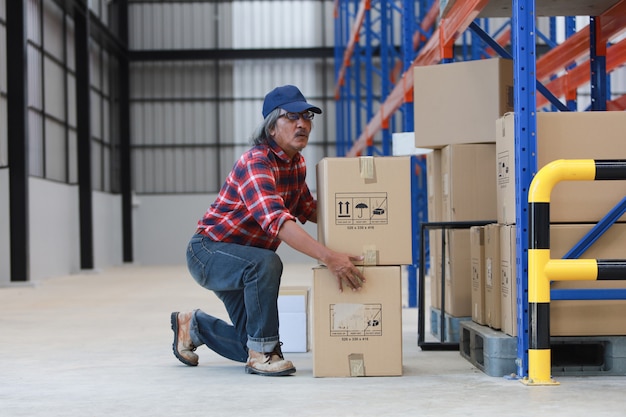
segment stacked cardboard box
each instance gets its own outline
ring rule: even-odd
[[[411,178],[410,157],[361,157],[359,158],[323,158],[317,166],[318,204],[318,240],[333,250],[365,257],[363,265],[407,265],[412,263],[411,206]]]
[[[391,376],[402,375],[402,265],[412,264],[411,189],[411,157],[362,157],[358,158],[324,158],[317,167],[318,203],[318,240],[333,250],[354,255],[363,255],[364,259],[359,265],[367,281],[361,290],[352,292],[344,284],[344,292],[339,292],[337,280],[326,267],[314,268],[313,301],[313,374],[317,377]]]
[[[485,267],[485,314],[486,324],[490,327],[497,330],[501,328],[501,283],[500,260],[500,230],[497,224],[491,224],[484,227],[485,243],[484,259]]]
[[[626,335],[626,322],[622,319],[626,314],[626,300],[553,300],[550,304],[550,328],[552,336],[575,336]],[[517,322],[518,314],[516,300],[517,296],[516,271],[516,225],[500,225],[502,292],[502,331],[512,336],[517,336]],[[592,245],[583,254],[583,258],[596,259],[621,259],[625,258],[626,238],[626,223],[616,223],[610,228]],[[551,258],[556,259],[561,258],[593,228],[596,224],[552,224],[550,228],[550,242]],[[626,288],[624,281],[563,281],[551,283],[551,289],[593,289]]]
[[[397,376],[402,375],[402,331],[401,274],[400,266],[363,266],[362,271],[367,281],[361,290],[339,292],[336,278],[326,267],[314,268],[313,292],[314,296],[313,311],[314,322],[313,371],[315,377]]]
[[[475,226],[470,228],[470,241],[472,289],[471,290],[472,314],[471,316],[473,321],[482,325],[486,325],[485,310],[485,251],[484,230],[484,226]]]
[[[472,293],[474,308],[472,316],[472,320],[479,324],[485,325],[497,330],[503,329],[506,325],[503,321],[502,290],[505,278],[502,271],[502,248],[504,244],[502,234],[501,225],[494,223],[484,226],[477,226],[472,228],[475,234],[480,233],[483,237],[483,241],[471,240],[472,262],[472,270],[476,264],[482,265],[480,281],[482,285]],[[482,315],[477,314],[482,311]]]
[[[541,112],[537,113],[536,156],[538,170],[550,162],[560,159],[618,159],[626,157],[626,142],[623,135],[626,130],[626,112]],[[555,223],[597,222],[626,195],[626,181],[565,181],[556,185],[552,192],[550,200],[550,222]],[[497,185],[497,221],[502,224],[516,224],[515,159],[515,117],[513,113],[508,113],[496,121]],[[626,221],[626,216],[620,220]]]
[[[514,119],[512,97],[513,79],[511,61],[495,59],[414,68],[415,147],[435,149],[427,158],[429,221],[466,221],[495,219],[497,223],[465,235],[459,230],[447,231],[445,249],[441,244],[443,235],[430,231],[431,302],[434,307],[441,308],[441,286],[445,285],[446,295],[444,299],[446,312],[473,316],[476,321],[515,336],[517,327],[515,222],[517,206],[515,191],[515,154]],[[536,156],[538,169],[555,159],[623,159],[626,155],[626,144],[622,137],[626,127],[626,112],[569,113],[537,113]],[[590,227],[611,210],[626,194],[626,182],[606,181],[560,182],[551,193],[550,220],[554,226],[562,223],[565,228]],[[580,316],[588,301],[556,301],[551,303],[553,335],[597,335],[593,330],[574,326],[572,320],[561,321],[564,307],[572,316]],[[495,146],[493,161],[474,159],[472,146]],[[484,164],[494,164],[486,170],[488,178],[484,179],[470,168]],[[476,207],[496,208],[494,214],[482,216],[474,212]],[[466,164],[460,176],[449,169],[456,164]],[[613,324],[601,330],[620,334],[621,329]],[[446,281],[441,283],[441,263],[445,257]],[[554,286],[580,286],[580,283],[562,282]],[[484,194],[494,184],[495,189],[491,195]],[[608,285],[594,281],[593,286]],[[598,308],[598,319],[604,313]],[[495,195],[495,205],[489,199]],[[607,301],[594,301],[607,305]],[[621,224],[612,227],[620,230]],[[625,215],[619,221],[626,222]]]
[[[513,108],[512,95],[513,81],[512,64],[510,60],[500,59],[490,59],[414,68],[415,146],[435,149],[427,157],[428,217],[429,222],[465,222],[495,220],[497,215],[495,187],[496,183],[493,168],[495,161],[495,133],[492,129],[496,120]],[[441,310],[442,262],[445,257],[445,291],[444,306],[445,314],[461,318],[477,315],[479,321],[484,321],[485,275],[471,266],[482,267],[482,255],[479,265],[473,265],[470,250],[470,231],[466,229],[429,230],[431,306]],[[446,247],[441,249],[442,233],[446,233]]]
[[[511,60],[495,58],[490,59],[425,66],[414,67],[414,108],[415,146],[425,148],[440,148],[450,144],[467,143],[495,143],[495,133],[492,128],[495,120],[507,112],[513,111],[513,66]]]
[[[623,140],[623,133],[626,128],[626,114],[622,112],[566,112],[560,113],[537,113],[537,170],[556,159],[621,159],[626,157],[626,144]],[[626,181],[568,181],[559,183],[554,188],[550,197],[550,246],[552,259],[560,258],[574,245],[626,195]],[[517,335],[517,318],[515,226],[516,218],[514,113],[507,113],[496,122],[498,222],[501,228],[501,279],[502,331],[513,336]],[[586,300],[555,300],[550,303],[551,325],[551,335],[559,336],[624,335],[626,328],[618,318],[626,309],[626,301]],[[623,259],[625,254],[622,249],[626,243],[626,223],[616,223],[602,237],[581,256],[590,259],[614,258]],[[597,281],[565,281],[552,283],[552,288],[591,288],[626,287],[622,282],[612,283]]]
[[[432,152],[427,156],[428,194],[428,221],[457,222],[466,222],[492,220],[496,215],[495,177],[491,168],[495,161],[495,144],[453,144]],[[471,297],[472,289],[472,272],[470,266],[470,229],[432,229],[429,233],[431,265],[430,277],[431,287],[431,306],[441,309],[442,262],[445,258],[445,294],[444,307],[445,313],[455,317],[467,317],[472,315]],[[441,245],[442,233],[446,233],[445,257]]]

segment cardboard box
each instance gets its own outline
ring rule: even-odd
[[[426,155],[427,184],[428,222],[440,222],[443,218],[443,209],[442,204],[443,200],[442,189],[442,150],[436,149]]]
[[[414,110],[415,146],[422,148],[440,148],[449,144],[464,143],[495,143],[495,135],[492,128],[496,120],[507,112],[513,111],[513,68],[511,60],[495,58],[489,59],[424,66],[415,66],[414,71]]]
[[[497,215],[496,198],[496,179],[494,175],[493,168],[495,162],[496,150],[495,144],[458,144],[446,146],[442,151],[442,198],[443,208],[442,221],[460,221],[495,220]]]
[[[553,300],[550,305],[550,336],[621,336],[626,335],[626,300]],[[626,281],[561,281],[552,283],[552,289],[589,289],[593,290],[615,288],[626,288]]]
[[[626,335],[626,300],[553,300],[550,306],[550,330],[552,336],[587,336],[610,335]],[[626,224],[620,223],[612,226],[585,252],[580,257],[587,259],[626,259]],[[551,225],[550,232],[551,258],[560,258],[568,252],[572,246],[583,238],[594,225]],[[626,281],[597,281],[556,281],[551,284],[551,289],[572,288],[606,289],[611,288],[626,288]]]
[[[309,287],[281,287],[279,291],[278,301],[278,305],[280,329],[280,339],[283,344],[281,348],[283,352],[289,353],[296,352],[307,352],[309,349],[309,324],[308,326],[309,291]]]
[[[427,195],[428,222],[441,222],[443,212],[442,205],[443,197],[442,199],[441,162],[442,152],[439,148],[426,155]],[[441,261],[441,245],[440,232],[436,230],[428,230],[429,238],[430,266],[429,276],[430,282],[431,306],[438,309],[441,309],[441,275],[436,272],[441,270],[441,266],[435,264]]]
[[[500,254],[501,292],[501,331],[511,336],[517,336],[518,323],[517,322],[517,285],[516,247],[516,229],[515,225],[501,225],[500,230]]]
[[[626,159],[626,142],[623,137],[626,130],[626,112],[538,112],[537,117],[537,171],[553,160],[564,159]],[[598,222],[626,195],[626,181],[562,181],[556,185],[552,191],[550,201],[550,223]],[[505,115],[496,122],[497,142],[497,219],[500,224],[515,224],[516,218],[514,114],[510,113]],[[625,221],[626,217],[622,217],[621,221]]]
[[[468,229],[447,229],[446,232],[445,292],[444,296],[445,300],[444,312],[454,317],[471,317],[472,313],[471,288],[472,279],[471,274],[470,234]],[[441,268],[441,259],[438,259],[437,268]],[[438,276],[441,276],[441,272],[438,272]]]
[[[550,319],[551,335],[560,336],[626,335],[626,324],[623,319],[626,315],[626,300],[553,300],[550,304]],[[516,337],[517,321],[516,289],[515,278],[515,224],[501,227],[501,263],[503,272],[502,289],[503,332]],[[581,257],[587,259],[623,259],[626,246],[626,223],[617,223],[610,227]],[[591,230],[594,224],[559,224],[550,226],[550,246],[552,259],[561,258]],[[594,281],[566,281],[552,282],[551,289],[565,288],[626,288],[626,281]],[[506,315],[511,314],[510,320]],[[504,274],[512,278],[507,279]]]
[[[591,259],[622,259],[626,258],[626,223],[615,223],[601,235],[599,239],[584,252],[581,254],[580,258]],[[575,245],[589,233],[596,224],[552,224],[550,227],[550,242],[551,258],[554,259],[562,258]]]
[[[472,299],[471,250],[469,229],[448,229],[444,231],[440,229],[433,229],[430,242],[436,242],[431,248],[431,306],[442,311],[442,288],[445,288],[444,301],[444,310],[446,314],[456,318],[472,316]],[[446,242],[444,251],[441,246],[444,232]],[[445,269],[445,277],[442,281],[442,262]],[[445,263],[442,255],[445,251]]]
[[[336,277],[325,267],[314,268],[313,287],[313,376],[318,377],[389,376],[402,376],[402,313],[401,266],[364,266],[363,272],[367,281],[361,290],[339,292]]]
[[[475,226],[470,228],[470,241],[471,271],[472,285],[471,292],[472,314],[472,320],[477,323],[482,325],[486,325],[485,314],[485,250],[484,227],[480,226]]]
[[[441,231],[437,230],[429,230],[429,236],[430,268],[429,272],[430,282],[430,292],[431,306],[438,309],[441,309],[442,286],[441,277]]]
[[[318,208],[318,240],[333,250],[351,254],[365,256],[364,265],[410,265],[412,261],[411,165],[410,156],[396,157],[324,158],[317,164]]]
[[[494,329],[501,329],[501,291],[500,232],[500,226],[497,224],[490,224],[484,227],[485,255],[485,318],[488,326]]]

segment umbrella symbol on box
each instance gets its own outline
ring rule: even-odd
[[[362,218],[363,216],[363,209],[369,208],[368,207],[368,205],[362,202],[356,205],[355,208],[360,209],[360,215],[357,217]]]

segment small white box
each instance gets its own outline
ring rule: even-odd
[[[283,344],[281,348],[283,352],[289,353],[302,352],[307,352],[309,347],[308,305],[309,291],[309,287],[286,287],[280,289],[278,300],[279,322],[280,340]]]

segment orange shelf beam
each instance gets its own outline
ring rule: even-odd
[[[570,92],[585,84],[590,83],[590,64],[588,59],[568,72],[546,84],[547,89],[557,97],[564,97]],[[626,64],[626,39],[615,44],[607,49],[606,62],[606,67],[608,73]],[[537,98],[537,107],[540,108],[549,104],[549,102],[544,96],[540,95]]]
[[[387,98],[381,105],[380,110],[374,115],[352,147],[346,156],[350,157],[359,156],[373,140],[374,136],[383,126],[383,121],[388,121],[391,116],[403,103],[407,102],[406,98],[413,94],[413,69],[417,66],[432,65],[441,61],[441,54],[444,46],[448,45],[456,39],[471,23],[488,3],[488,0],[469,0],[455,3],[446,18],[441,19],[439,26],[424,46],[412,64],[404,73]]]
[[[547,82],[551,76],[558,73],[585,56],[589,51],[590,38],[589,35],[589,27],[585,27],[551,50],[539,58],[536,63],[537,73],[537,80],[543,82]],[[626,0],[622,0],[611,8],[601,15],[602,33],[604,43],[614,36],[617,35],[626,29]]]
[[[607,102],[607,110],[612,111],[622,111],[626,110],[626,94],[618,98],[611,101]]]
[[[435,0],[426,14],[420,25],[422,32],[426,32],[435,25],[439,16],[440,8],[440,0]],[[414,50],[417,50],[419,44],[425,40],[422,33],[417,30],[413,37],[413,46]]]

